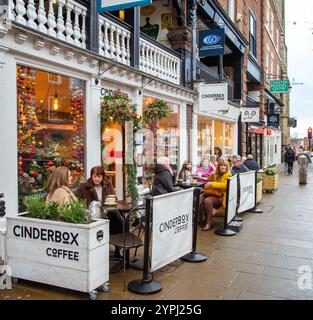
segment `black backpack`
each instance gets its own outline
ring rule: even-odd
[[[293,153],[291,150],[289,150],[286,152],[285,159],[288,160],[293,161],[294,158]]]

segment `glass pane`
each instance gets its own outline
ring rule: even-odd
[[[62,165],[68,166],[73,176],[73,187],[75,188],[84,175],[84,120],[85,98],[85,82],[80,80],[50,73],[24,66],[17,65],[17,96],[18,116],[17,120],[18,136],[18,169],[19,213],[23,210],[23,196],[35,194],[45,194],[48,174],[56,167]]]
[[[223,154],[223,138],[224,134],[223,129],[223,122],[221,121],[215,121],[215,138],[214,136],[215,144],[215,148],[214,153],[216,154],[218,150],[221,154],[222,152],[222,155],[225,159],[225,154]]]
[[[212,151],[213,142],[212,121],[210,120],[206,117],[199,116],[198,119],[198,163],[200,164],[205,154],[213,155],[213,149]]]
[[[172,107],[172,112],[169,116],[151,124],[149,130],[151,131],[144,134],[144,143],[143,147],[144,151],[142,156],[143,174],[144,179],[143,183],[145,188],[148,187],[147,178],[149,179],[153,174],[153,168],[158,157],[167,157],[170,159],[174,173],[176,174],[179,169],[179,106],[175,104],[167,102],[168,105]],[[143,99],[143,112],[146,107],[157,100],[155,98],[144,96]]]
[[[233,155],[233,147],[234,139],[233,124],[229,123],[225,123],[225,158],[228,159]]]

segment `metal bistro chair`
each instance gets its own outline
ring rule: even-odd
[[[142,232],[144,229],[142,225],[142,221],[145,215],[137,214],[135,222],[131,223],[130,219],[135,212],[143,210],[145,206],[141,205],[135,207],[128,212],[121,213],[118,209],[115,213],[117,217],[123,225],[123,233],[116,234],[110,236],[110,244],[123,249],[123,276],[124,292],[126,289],[126,263],[129,258],[129,249],[136,249],[136,253],[139,247],[143,246],[143,241],[141,240]]]

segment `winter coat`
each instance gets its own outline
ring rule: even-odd
[[[57,189],[51,194],[49,193],[46,198],[46,202],[53,202],[61,204],[67,203],[71,201],[76,199],[76,197],[72,191],[67,187],[66,186],[62,186]]]
[[[243,164],[242,164],[237,168],[238,167],[233,167],[231,168],[231,172],[233,176],[237,174],[248,172],[250,170]]]
[[[258,171],[260,168],[258,162],[252,159],[247,159],[244,163],[244,164],[249,170],[253,170]]]
[[[184,180],[182,181],[186,181],[186,178],[192,178],[192,174],[189,170],[183,169],[182,169],[179,174],[178,177],[178,178]]]
[[[284,158],[285,162],[290,163],[295,161],[295,155],[292,149],[290,149],[286,151]]]
[[[153,197],[154,196],[160,195],[177,191],[181,190],[180,189],[179,187],[175,187],[173,183],[173,177],[172,175],[164,165],[157,164],[154,171],[155,173],[152,189],[151,193]]]
[[[81,199],[85,199],[88,206],[93,201],[99,201],[97,192],[92,181],[90,177],[86,182],[80,184],[76,192],[76,196]],[[104,202],[106,197],[109,195],[115,194],[113,186],[111,182],[106,178],[104,178],[102,182],[102,202]]]
[[[213,174],[213,179],[212,186],[213,188],[221,190],[223,194],[222,198],[223,206],[225,209],[226,207],[226,202],[227,184],[227,180],[230,178],[232,178],[232,173],[229,171],[227,171],[218,181],[218,177],[217,173]]]
[[[209,169],[205,169],[201,166],[198,167],[196,171],[195,175],[198,176],[198,173],[202,173],[202,177],[206,177],[213,172],[214,172],[214,170],[213,166],[210,165],[208,168]]]

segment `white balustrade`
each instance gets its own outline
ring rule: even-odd
[[[131,32],[125,28],[103,16],[99,15],[99,54],[105,57],[119,62],[130,66],[130,42]]]
[[[180,59],[174,55],[144,39],[140,37],[140,70],[149,74],[176,84],[180,84]]]
[[[45,25],[47,22],[46,12],[44,4],[44,0],[40,0],[39,4],[38,13],[37,19],[39,23],[38,27],[38,31],[45,33],[47,33],[47,29]]]
[[[65,0],[59,0],[58,3],[58,8],[57,25],[57,38],[63,41],[67,40],[66,39],[64,34],[65,28],[65,26],[63,14],[63,8],[65,4]]]
[[[42,33],[47,34],[60,40],[65,41],[76,46],[86,49],[86,22],[87,8],[84,6],[73,0],[41,0],[37,1],[31,0],[10,0],[11,19],[20,24],[25,25]]]

